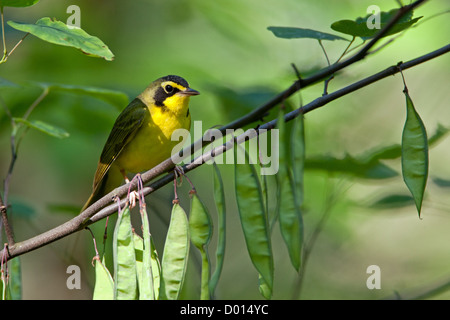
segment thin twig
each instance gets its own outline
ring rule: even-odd
[[[350,41],[348,45],[345,49],[341,55],[337,60],[335,63],[337,63],[350,51],[348,51],[350,47],[353,43],[355,39],[355,37],[354,35],[351,41]]]
[[[330,66],[330,61],[327,54],[325,49],[323,45],[321,40],[320,39],[318,40],[320,47],[321,47],[327,61],[327,65]]]
[[[99,258],[99,254],[97,249],[96,240],[94,235],[92,231],[89,227],[85,227],[85,229],[87,229],[90,233],[92,237],[95,251],[97,257],[98,256]]]
[[[18,126],[8,108],[5,106],[6,113],[10,119],[12,128],[12,132],[10,140],[11,158],[8,170],[6,177],[4,181],[4,194],[3,192],[5,212],[2,212],[2,221],[6,231],[9,245],[10,244],[11,246],[14,242],[13,232],[11,226],[8,221],[7,217],[6,208],[8,204],[9,187],[14,168],[17,158],[17,154],[19,145],[25,133],[27,132],[28,128],[24,130],[18,140],[16,140],[16,135],[18,132]],[[48,86],[46,87],[41,94],[30,106],[25,113],[23,118],[27,119],[31,113],[42,100],[46,97],[49,92]]]
[[[1,217],[8,243],[9,246],[13,246],[15,244],[13,231],[7,217],[7,208],[0,194],[0,209]]]
[[[328,85],[331,80],[334,79],[334,74],[331,74],[329,78],[324,81],[324,88],[323,95],[326,95],[328,90]],[[327,65],[330,66],[330,61],[321,40],[318,40],[319,44],[322,49],[327,61]],[[353,37],[353,39],[350,43],[350,45],[345,49],[344,54],[346,50],[347,52],[348,47],[350,46],[354,39]],[[343,56],[342,54],[341,58]],[[338,59],[337,63],[339,61]]]
[[[9,168],[7,176],[4,183],[4,193],[5,203],[7,204],[8,193],[9,187],[9,182],[11,178],[16,160],[17,160],[17,154],[19,146],[25,134],[29,129],[27,126],[16,141],[16,135],[19,130],[19,126],[23,124],[17,124],[11,114],[8,112],[11,121],[11,125],[13,129],[13,133],[11,135],[11,159]],[[30,106],[25,113],[23,117],[24,120],[27,120],[31,113],[42,100],[47,96],[49,92],[49,88],[45,87],[43,91],[40,95]],[[5,109],[9,111],[6,107]]]
[[[16,44],[7,55],[5,59],[5,61],[7,60],[16,49],[23,41],[30,33],[27,32],[22,38],[22,39],[17,42]]]
[[[45,87],[44,87],[43,91],[39,97],[33,102],[27,110],[23,117],[23,119],[27,120],[31,113],[42,100],[48,95],[49,91],[49,87],[47,86]]]

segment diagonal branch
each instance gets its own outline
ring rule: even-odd
[[[128,184],[121,186],[92,205],[79,215],[71,220],[57,227],[32,238],[18,243],[8,248],[8,258],[12,258],[41,247],[83,229],[87,226],[116,212],[117,210],[117,204],[110,205],[103,209],[101,207],[111,202],[112,195],[125,195],[130,187],[135,188],[133,181]],[[285,120],[289,121],[295,118],[301,114],[305,114],[325,105],[343,96],[356,91],[375,82],[395,74],[402,70],[408,69],[440,56],[450,51],[450,44],[412,60],[389,67],[375,74],[325,96],[322,96],[298,109],[295,110],[285,115]],[[204,153],[196,159],[183,167],[184,172],[189,172],[202,165],[213,157],[212,155],[217,156],[235,146],[232,140],[224,144]],[[150,181],[146,179],[153,178],[163,173],[173,166],[171,159],[167,159],[159,165],[152,169],[142,174],[143,181]],[[243,143],[247,138],[254,138],[260,133],[262,129],[269,130],[275,128],[277,119],[275,119],[262,125],[256,130],[242,134],[236,138],[236,143]],[[157,190],[163,186],[173,181],[174,176],[173,172],[164,176],[143,189],[142,192],[147,195]]]

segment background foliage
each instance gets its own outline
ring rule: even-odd
[[[285,40],[274,37],[267,26],[288,26],[309,28],[331,33],[331,22],[366,15],[365,10],[374,1],[326,1],[304,2],[288,0],[274,2],[246,1],[75,1],[42,0],[35,5],[24,9],[5,8],[7,20],[33,23],[45,15],[66,22],[68,5],[77,4],[81,9],[81,28],[103,40],[115,55],[114,62],[87,58],[78,51],[45,43],[35,37],[28,37],[0,69],[0,76],[18,84],[29,81],[100,87],[122,91],[132,98],[158,77],[169,74],[178,74],[188,79],[191,86],[203,93],[190,105],[193,119],[203,121],[203,128],[227,123],[291,84],[296,78],[289,63],[294,62],[304,75],[327,65],[321,49],[314,40]],[[449,202],[447,182],[450,178],[448,138],[430,149],[430,178],[442,183],[429,183],[422,209],[422,220],[418,219],[414,204],[400,207],[371,205],[387,195],[409,195],[400,175],[379,183],[317,170],[306,171],[305,179],[305,232],[308,240],[324,213],[329,215],[319,235],[304,274],[300,299],[383,298],[398,293],[405,296],[448,281],[450,259],[448,255]],[[81,207],[90,192],[92,177],[102,147],[113,122],[122,108],[91,97],[59,91],[51,93],[33,113],[33,118],[41,119],[65,129],[71,135],[65,139],[56,139],[31,130],[22,143],[10,189],[14,230],[17,239],[25,239],[66,221],[72,213],[62,211],[68,204]],[[405,115],[405,101],[402,78],[395,75],[310,113],[305,118],[307,156],[342,158],[347,154],[359,156],[376,148],[400,143]],[[91,298],[94,274],[90,261],[94,254],[90,234],[81,232],[21,257],[25,298]],[[448,18],[444,15],[413,28],[378,54],[346,70],[329,84],[331,91],[397,62],[409,60],[448,43]],[[404,72],[410,95],[431,136],[440,124],[449,127],[448,94],[448,76],[450,61],[447,55]],[[258,299],[257,276],[245,249],[235,201],[228,201],[227,246],[224,268],[216,290],[217,298]],[[275,255],[275,283],[273,299],[288,299],[296,295],[297,275],[291,266],[279,230],[275,227],[272,244]],[[173,200],[173,187],[168,186],[147,198],[151,230],[157,248],[161,253]],[[40,93],[39,89],[26,86],[1,91],[2,98],[15,115],[20,115]],[[206,166],[189,174],[201,198],[212,208],[212,166]],[[0,108],[0,172],[7,173],[9,161],[9,121]],[[182,298],[197,297],[199,290],[198,260],[191,259]],[[83,281],[81,290],[68,290],[66,269],[69,264],[77,264],[82,268]],[[373,264],[379,265],[382,272],[381,290],[368,290],[366,268]],[[428,17],[448,9],[444,0],[435,0],[419,8],[414,15]],[[333,61],[341,54],[345,44],[335,41],[324,44]],[[323,87],[319,85],[301,92],[303,101],[307,102],[321,95]],[[24,35],[7,26],[6,36],[9,49]],[[187,210],[189,185],[184,184],[179,191],[181,205]],[[234,198],[233,180],[225,179],[227,200]],[[396,7],[396,1],[376,1],[383,11]],[[233,166],[221,165],[222,177],[233,176]],[[399,173],[401,169],[399,159],[385,162]],[[92,228],[99,236],[105,223],[99,222]],[[298,105],[300,100],[297,95],[290,103]],[[255,94],[264,88],[266,96]],[[448,298],[450,294],[445,293],[435,297]]]

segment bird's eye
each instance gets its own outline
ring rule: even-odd
[[[170,85],[166,85],[165,87],[165,91],[169,94],[173,92],[174,88]]]

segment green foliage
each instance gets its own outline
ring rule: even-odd
[[[0,272],[0,294],[1,292],[0,300],[7,300],[9,297],[10,299],[9,292],[9,288],[7,278],[7,276],[2,268]]]
[[[36,83],[30,83],[30,85],[36,85],[51,92],[60,92],[83,96],[87,96],[98,99],[102,100],[114,106],[119,110],[122,110],[123,106],[128,104],[129,100],[127,95],[124,93],[119,91],[96,87],[75,85],[62,84],[42,82]]]
[[[93,300],[112,300],[114,297],[114,281],[109,271],[105,265],[105,256],[101,261],[99,256],[95,256],[93,260],[95,264],[95,284],[93,292]]]
[[[0,7],[25,7],[30,6],[35,4],[40,1],[38,0],[0,0]]]
[[[172,209],[171,218],[165,243],[163,255],[161,263],[161,278],[160,299],[176,300],[179,296],[185,277],[190,244],[189,239],[189,223],[185,211],[178,203],[174,203]]]
[[[366,180],[381,180],[393,178],[399,175],[396,171],[381,161],[386,160],[399,159],[402,155],[402,144],[389,145],[391,146],[376,147],[367,151],[361,155],[356,156],[347,154],[340,158],[332,155],[314,156],[310,156],[305,159],[305,170],[320,170],[335,174],[343,174],[349,177],[353,177]],[[433,146],[443,138],[450,130],[450,129],[439,124],[436,131],[428,140],[428,145]]]
[[[414,198],[408,195],[398,194],[391,194],[393,195],[388,195],[381,198],[372,203],[371,203],[369,207],[380,210],[381,209],[393,209],[400,208],[414,204]]]
[[[195,190],[191,190],[191,206],[189,220],[189,228],[191,241],[194,245],[200,251],[202,260],[201,287],[201,299],[205,300],[209,299],[210,295],[209,287],[210,269],[209,259],[207,247],[210,241],[212,234],[212,223],[211,218],[206,208],[199,198]]]
[[[46,17],[39,20],[34,24],[30,24],[20,23],[12,21],[8,21],[8,24],[15,29],[20,31],[27,32],[45,41],[59,45],[73,47],[79,49],[85,54],[94,57],[100,57],[110,61],[113,60],[114,56],[107,46],[98,38],[90,35],[80,28],[70,28],[62,22],[52,20]]]
[[[22,288],[21,265],[21,259],[17,258],[8,262],[6,268],[6,263],[1,262],[0,279],[0,300],[20,300],[22,297]]]
[[[269,233],[269,228],[267,220],[267,214],[260,182],[255,166],[250,161],[249,155],[245,150],[241,150],[244,154],[244,164],[238,164],[237,157],[239,145],[234,147],[235,157],[235,183],[236,197],[240,219],[248,251],[252,262],[260,275],[260,289],[264,288],[261,292],[267,300],[272,296],[273,280],[273,258]]]
[[[15,88],[19,87],[18,85],[1,77],[0,78],[0,88]]]
[[[399,174],[393,169],[376,159],[372,159],[364,157],[361,158],[346,154],[342,159],[334,156],[328,155],[313,156],[306,158],[305,163],[306,170],[325,170],[330,173],[343,174],[364,179],[385,179],[394,177]]]
[[[212,235],[212,223],[211,218],[206,208],[200,200],[195,190],[191,191],[191,207],[190,212],[189,223],[191,239],[192,243],[200,250],[204,249],[208,245]]]
[[[287,39],[292,39],[307,38],[319,40],[326,40],[330,41],[339,40],[348,40],[339,36],[310,29],[290,27],[268,27],[267,29],[273,32],[276,37]]]
[[[382,29],[386,26],[389,22],[397,13],[399,9],[393,9],[388,12],[380,12],[380,28],[369,29],[367,26],[368,19],[374,18],[372,14],[369,14],[363,18],[359,17],[354,20],[340,20],[335,22],[330,26],[333,30],[356,37],[360,37],[365,40],[369,39],[375,36]],[[412,19],[413,11],[410,11],[399,20],[384,36],[384,37],[392,35],[400,32],[405,30],[409,28],[423,17],[420,17]]]
[[[224,261],[226,242],[226,206],[224,188],[221,174],[219,169],[216,163],[214,161],[213,166],[214,188],[214,200],[217,212],[218,218],[218,242],[216,252],[216,266],[211,278],[209,285],[210,286],[209,290],[212,296],[213,296],[222,271]]]
[[[419,216],[421,211],[422,203],[428,176],[428,141],[425,127],[419,115],[415,109],[406,87],[404,91],[406,97],[407,115],[402,137],[402,170],[403,178],[407,186],[414,198]]]
[[[119,300],[133,300],[138,298],[138,287],[137,278],[136,259],[134,241],[131,225],[130,209],[127,205],[119,214],[114,232],[113,242],[114,270],[114,299]]]
[[[299,271],[301,264],[301,260],[303,241],[303,223],[301,209],[303,193],[302,188],[304,157],[304,142],[303,117],[296,118],[291,132],[287,130],[284,118],[284,111],[280,109],[278,120],[278,126],[280,138],[279,153],[279,170],[277,174],[277,212],[276,216],[278,217],[282,236],[287,247],[291,262],[295,270]],[[296,177],[294,179],[294,172]]]
[[[32,128],[57,138],[65,138],[69,137],[69,133],[62,129],[44,122],[39,120],[26,120],[22,118],[13,118],[15,122],[23,123],[25,125],[30,128]]]
[[[151,236],[147,212],[145,206],[141,206],[140,210],[142,226],[143,238],[141,246],[142,246],[142,265],[138,267],[138,276],[140,273],[139,282],[139,300],[156,300],[159,295],[161,276],[161,268],[157,252]]]
[[[154,300],[159,298],[159,293],[161,282],[161,267],[156,249],[150,234],[147,211],[144,205],[140,209],[143,236],[142,238],[134,232],[130,218],[130,210],[127,205],[120,214],[115,227],[113,242],[113,252],[114,280],[106,267],[104,255],[101,261],[98,255],[94,256],[95,264],[95,282],[93,300],[126,299]],[[170,274],[169,269],[166,273]]]
[[[449,188],[450,186],[450,179],[444,179],[436,177],[433,177],[432,180],[436,185],[442,188]]]

